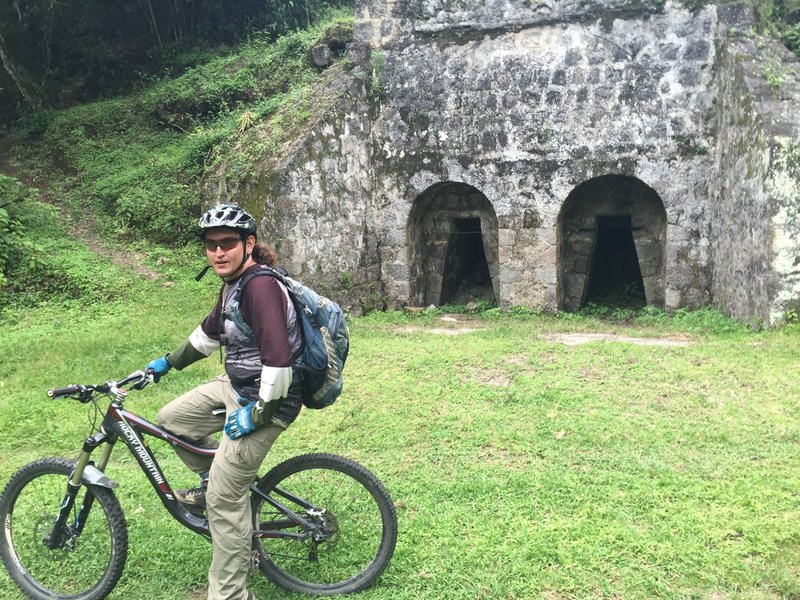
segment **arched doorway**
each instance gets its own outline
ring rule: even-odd
[[[445,182],[431,186],[416,199],[409,216],[408,226],[410,278],[410,303],[417,306],[459,304],[482,300],[495,302],[494,282],[498,269],[498,245],[497,220],[494,210],[485,195],[465,183]]]
[[[558,282],[559,308],[573,312],[590,302],[609,307],[640,308],[646,305],[664,307],[664,285],[666,230],[666,214],[663,203],[655,191],[637,178],[618,175],[606,175],[589,180],[577,186],[567,198],[558,217]]]

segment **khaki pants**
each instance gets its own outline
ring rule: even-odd
[[[238,440],[232,440],[223,434],[219,444],[213,434],[223,429],[227,415],[238,407],[237,395],[226,376],[221,376],[193,389],[164,406],[158,414],[157,421],[161,427],[203,446],[219,448],[213,460],[197,456],[176,448],[176,451],[189,468],[198,473],[209,472],[209,483],[206,497],[207,511],[212,539],[212,561],[208,577],[208,600],[247,600],[246,579],[250,564],[250,554],[252,543],[252,519],[248,491],[270,447],[287,426],[274,418],[270,426],[261,428]],[[226,415],[212,416],[211,411],[225,407]]]

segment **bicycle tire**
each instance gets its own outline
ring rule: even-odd
[[[67,480],[75,465],[75,461],[61,458],[44,458],[26,465],[13,475],[0,496],[0,521],[5,526],[0,541],[0,555],[7,571],[21,590],[33,600],[101,600],[109,594],[120,578],[127,558],[128,544],[127,529],[123,513],[118,501],[111,490],[97,486],[84,486],[79,493],[70,520],[72,524],[84,499],[93,496],[94,502],[80,536],[68,536],[59,548],[48,549],[42,539],[51,531],[66,490]]]
[[[260,571],[283,589],[314,595],[351,594],[371,586],[383,572],[393,555],[398,533],[396,511],[389,493],[375,475],[353,460],[331,454],[306,454],[289,459],[276,466],[260,479],[257,488],[266,494],[273,494],[277,488],[289,491],[313,502],[316,507],[325,509],[324,515],[312,516],[282,496],[275,495],[280,501],[306,518],[326,519],[337,533],[330,539],[320,542],[267,538],[254,538],[254,545]],[[254,492],[251,499],[255,528],[267,528],[287,518]]]

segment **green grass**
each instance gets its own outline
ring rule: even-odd
[[[347,365],[345,394],[333,408],[304,414],[275,445],[267,464],[301,452],[326,451],[344,454],[364,463],[384,481],[397,503],[400,533],[396,554],[377,586],[359,595],[365,598],[714,598],[790,598],[800,596],[800,422],[798,370],[800,363],[800,331],[795,327],[755,333],[710,310],[669,317],[653,310],[619,321],[584,315],[537,316],[518,310],[513,317],[489,310],[481,316],[460,315],[455,323],[437,314],[378,313],[351,321],[352,351]],[[211,307],[216,281],[193,282],[194,262],[172,256],[157,268],[155,254],[145,261],[165,274],[155,279],[140,278],[101,260],[90,267],[122,289],[113,302],[62,303],[15,311],[3,323],[0,353],[0,481],[25,463],[49,455],[75,457],[90,428],[89,409],[70,400],[50,401],[43,394],[48,387],[120,377],[180,343]],[[125,448],[118,447],[109,468],[129,524],[130,554],[124,576],[111,598],[173,599],[203,587],[210,558],[210,544],[171,521]],[[129,397],[128,408],[152,420],[160,406],[187,389],[222,370],[214,356]],[[647,346],[614,340],[566,345],[553,336],[573,333],[682,340],[686,346]],[[174,486],[193,485],[193,477],[168,449],[152,443]],[[291,597],[256,575],[250,583],[258,598]],[[3,571],[0,575],[0,598],[21,597]]]

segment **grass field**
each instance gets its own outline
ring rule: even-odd
[[[358,595],[366,599],[693,598],[714,600],[800,598],[800,328],[753,332],[709,310],[669,317],[650,311],[625,323],[577,316],[501,315],[494,310],[481,316],[386,313],[351,320],[352,351],[347,363],[345,393],[333,408],[304,414],[276,444],[267,464],[310,450],[345,454],[365,464],[383,480],[396,501],[400,531],[396,555],[376,586]],[[43,392],[49,387],[119,378],[179,344],[211,307],[216,281],[193,282],[189,269],[169,271],[169,261],[158,278],[146,279],[104,264],[104,277],[116,277],[122,290],[113,302],[51,306],[13,312],[3,324],[0,346],[0,481],[31,460],[44,456],[76,456],[90,428],[86,407],[70,400],[50,401]],[[117,493],[128,520],[130,547],[127,569],[111,598],[175,599],[204,588],[211,545],[170,520],[126,449],[116,450],[107,474],[120,483]],[[223,369],[216,356],[129,397],[128,408],[150,419],[165,402]],[[193,478],[166,447],[155,450],[174,487],[194,484]],[[250,585],[258,598],[292,597],[256,575]],[[0,598],[21,598],[4,571],[0,571]]]

